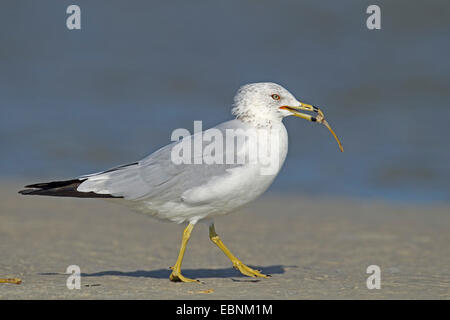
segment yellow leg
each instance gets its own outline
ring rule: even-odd
[[[180,250],[178,258],[174,266],[172,268],[171,266],[172,272],[170,276],[170,280],[176,282],[198,282],[198,280],[186,278],[181,273],[181,268],[182,262],[186,248],[188,242],[192,231],[194,227],[194,224],[189,224],[185,229],[183,233],[182,241]]]
[[[214,223],[210,225],[209,232],[209,236],[212,242],[214,242],[225,254],[232,262],[234,268],[238,269],[242,274],[252,277],[260,277],[267,278],[271,276],[260,273],[260,271],[252,269],[244,264],[236,257],[235,257],[223,243],[220,238],[215,231]]]

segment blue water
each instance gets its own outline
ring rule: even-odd
[[[203,120],[203,126],[208,127],[231,118],[230,109],[234,93],[239,86],[248,82],[271,81],[284,85],[302,101],[320,106],[343,143],[346,152],[341,155],[333,138],[325,128],[296,118],[284,120],[290,135],[290,149],[284,168],[269,192],[370,198],[404,202],[448,202],[450,198],[450,149],[449,132],[450,108],[450,3],[446,1],[377,1],[382,11],[382,30],[370,31],[365,26],[367,1],[238,1],[193,3],[184,1],[157,2],[143,1],[77,1],[82,11],[82,31],[70,31],[65,28],[66,10],[71,1],[5,1],[0,12],[0,177],[23,179],[34,182],[51,178],[67,178],[104,169],[136,160],[166,144],[174,128],[192,129],[194,120]]]

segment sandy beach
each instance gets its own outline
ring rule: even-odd
[[[184,275],[201,280],[199,284],[172,283],[168,279],[170,266],[175,262],[178,252],[183,226],[161,222],[129,211],[123,207],[99,200],[88,200],[21,196],[16,193],[23,184],[16,182],[3,182],[0,189],[0,278],[20,277],[23,284],[0,284],[0,299],[450,299],[450,206],[410,206],[354,200],[307,198],[268,195],[237,212],[216,221],[216,230],[230,249],[244,262],[273,276],[269,279],[254,279],[242,276],[232,268],[230,262],[209,239],[206,225],[198,224],[194,230],[183,264]],[[69,290],[66,285],[68,265],[78,265],[81,270],[81,290]],[[381,289],[369,290],[366,285],[368,265],[378,265],[381,270]]]

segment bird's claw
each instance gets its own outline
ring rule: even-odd
[[[250,277],[257,277],[268,278],[272,277],[270,275],[266,275],[257,270],[251,268],[239,261],[234,261],[233,263],[233,267],[238,270],[243,274]]]
[[[195,282],[200,283],[200,281],[195,279],[191,279],[183,276],[181,273],[182,272],[174,271],[173,271],[169,277],[170,281],[177,282]],[[173,267],[170,268],[173,270]]]

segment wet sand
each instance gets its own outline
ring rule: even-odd
[[[171,283],[168,279],[171,266],[177,257],[183,226],[161,222],[130,212],[126,208],[98,200],[28,197],[15,194],[22,184],[15,182],[3,182],[0,187],[0,278],[21,277],[22,285],[0,284],[0,299],[450,299],[450,206],[411,206],[363,202],[359,200],[298,198],[268,195],[236,213],[216,220],[216,230],[230,250],[244,262],[273,276],[269,279],[256,280],[240,275],[221,251],[209,240],[207,227],[201,224],[197,225],[188,246],[183,265],[184,275],[201,280],[200,284]],[[81,269],[81,290],[69,290],[66,286],[66,267],[77,264]],[[381,269],[381,289],[368,290],[366,286],[366,267],[377,264]]]

